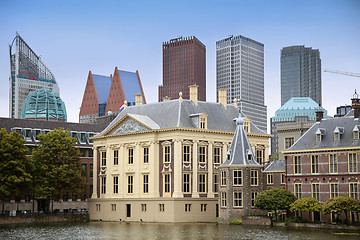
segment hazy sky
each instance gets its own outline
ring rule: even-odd
[[[162,82],[162,43],[178,36],[195,36],[206,45],[207,75],[207,101],[215,102],[216,83],[215,46],[216,41],[232,35],[242,35],[263,43],[265,47],[265,103],[268,108],[268,118],[272,117],[280,106],[280,51],[283,46],[302,45],[320,50],[320,56],[322,60],[322,69],[334,69],[349,72],[360,73],[360,0],[333,0],[271,1],[267,0],[203,1],[138,1],[134,0],[124,1],[58,1],[0,0],[0,79],[1,83],[0,94],[0,117],[9,117],[9,45],[15,36],[16,30],[52,71],[60,87],[60,95],[66,105],[68,121],[78,122],[78,115],[89,70],[96,74],[111,75],[116,65],[121,70],[134,71],[138,69],[143,86],[147,102],[157,102],[158,87]],[[360,78],[322,72],[322,87],[323,107],[328,110],[328,115],[334,115],[337,106],[349,103],[355,88],[360,92]]]

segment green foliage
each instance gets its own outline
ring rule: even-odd
[[[314,198],[310,197],[306,198],[302,198],[298,199],[290,205],[290,210],[294,212],[303,212],[307,211],[312,212],[320,212],[322,209],[322,207],[318,200]]]
[[[271,188],[271,189],[263,191],[264,192],[259,193],[255,201],[255,206],[258,208],[265,210],[274,210],[275,212],[275,217],[277,220],[277,211],[280,210],[287,210],[290,208],[290,204],[293,203],[296,199],[294,195],[289,191],[282,188]]]
[[[75,147],[76,139],[71,137],[68,130],[65,131],[62,127],[58,129],[55,129],[45,135],[43,134],[37,135],[40,142],[39,146],[34,150],[32,156],[35,166],[35,172],[36,194],[38,197],[42,197],[48,200],[51,198],[55,198],[62,193],[70,192],[82,194],[85,179],[82,175],[82,171],[80,159],[80,153],[79,149]]]
[[[229,223],[234,225],[238,225],[242,224],[242,219],[231,219],[229,222]]]
[[[346,213],[350,211],[355,212],[360,212],[360,201],[350,197],[346,196],[340,196],[338,197],[331,198],[324,204],[323,209],[325,214],[329,214],[333,211],[337,213],[341,213],[342,212]]]
[[[279,153],[277,152],[273,154],[272,154],[269,159],[269,161],[274,161],[279,160]]]
[[[33,168],[33,164],[31,160],[26,157],[26,155],[28,152],[28,148],[24,145],[25,141],[21,135],[15,132],[7,133],[5,128],[0,130],[0,194],[4,196],[10,194],[13,196],[19,195],[26,189],[30,188],[32,180],[32,176],[31,173]]]

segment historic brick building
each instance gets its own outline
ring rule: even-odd
[[[58,209],[61,211],[65,209],[88,209],[87,199],[91,197],[93,180],[93,152],[92,148],[93,144],[90,138],[104,129],[108,124],[94,124],[92,125],[66,122],[35,120],[8,118],[0,118],[0,124],[1,128],[5,128],[9,132],[17,132],[23,136],[25,140],[25,144],[29,149],[28,157],[30,157],[33,149],[35,148],[38,143],[37,136],[42,133],[46,134],[48,132],[56,128],[60,128],[69,129],[71,132],[71,136],[79,139],[75,146],[80,149],[81,155],[80,157],[86,181],[84,196],[75,195],[70,192],[68,193],[64,192],[59,198],[54,200],[53,209]],[[4,205],[0,204],[0,210],[4,206],[5,211],[13,210],[24,211],[42,211],[44,206],[40,199],[34,199],[30,192],[25,192],[20,196],[6,196]]]
[[[109,76],[96,75],[89,71],[88,77],[79,114],[79,123],[94,123],[98,117],[101,117],[105,115],[110,111],[111,112],[118,113],[121,105],[126,102],[127,105],[135,105],[135,95],[139,94],[143,97],[142,102],[146,103],[145,97],[138,71],[134,72],[122,71],[115,67],[114,74]]]
[[[353,116],[348,116],[330,119],[322,119],[316,123],[288,149],[284,151],[286,166],[286,186],[297,198],[312,197],[318,199],[322,204],[330,198],[338,196],[349,196],[359,200],[360,175],[359,166],[360,142],[359,138],[360,124],[359,118],[360,104],[357,93],[352,100],[353,104]],[[327,221],[333,220],[334,215],[316,215],[312,218],[316,220]],[[349,214],[353,220],[356,214]]]
[[[161,86],[159,86],[158,99],[159,103],[166,97],[173,99],[177,98],[179,92],[182,92],[182,96],[185,100],[190,98],[189,86],[195,84],[199,86],[198,93],[198,100],[202,101],[206,101],[206,48],[204,44],[199,41],[196,37],[192,36],[183,38],[183,37],[172,39],[169,41],[163,43],[163,82]]]

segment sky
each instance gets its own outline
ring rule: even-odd
[[[307,0],[297,1],[271,0],[199,1],[194,0],[170,1],[112,1],[34,0],[30,1],[8,0],[0,0],[0,99],[0,117],[9,117],[9,80],[10,72],[9,45],[18,32],[22,37],[52,71],[60,88],[60,96],[65,103],[69,122],[78,122],[78,115],[89,71],[95,74],[112,75],[116,65],[120,70],[133,71],[138,70],[147,102],[157,102],[158,87],[162,82],[162,43],[178,36],[196,36],[206,47],[207,101],[216,102],[216,63],[215,45],[217,41],[232,35],[242,35],[265,44],[265,103],[268,109],[267,113],[268,121],[280,106],[280,51],[284,46],[301,45],[321,50],[322,70],[330,69],[348,72],[360,73],[360,0]],[[360,78],[330,73],[322,71],[322,106],[328,111],[328,115],[334,115],[338,106],[352,103],[350,102],[356,88],[360,93]]]

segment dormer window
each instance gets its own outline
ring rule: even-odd
[[[345,128],[340,127],[336,127],[334,131],[334,141],[340,141],[341,135],[342,133],[343,135],[344,129]]]
[[[359,127],[357,126],[355,126],[353,130],[353,138],[354,140],[358,140],[359,138]]]
[[[199,115],[199,128],[202,129],[207,129],[207,115],[204,113],[203,113]]]
[[[322,140],[322,138],[325,133],[325,129],[318,128],[318,129],[315,134],[316,138],[316,142],[321,142]]]
[[[252,159],[252,151],[249,149],[247,152],[248,161],[251,161]]]

